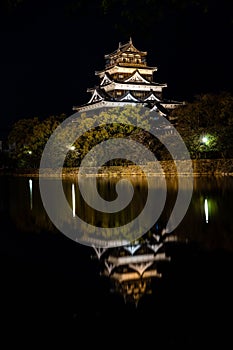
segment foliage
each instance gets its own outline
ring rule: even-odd
[[[141,129],[136,128],[139,119],[142,127],[148,127],[149,123],[148,112],[142,118],[142,113],[140,108],[136,110],[135,108],[129,107],[122,110],[113,107],[111,110],[103,111],[99,114],[97,113],[90,117],[84,113],[79,115],[73,124],[71,129],[69,124],[62,123],[65,119],[66,115],[55,116],[51,116],[41,121],[36,117],[29,119],[22,119],[15,123],[8,137],[10,152],[10,156],[16,167],[24,168],[39,167],[43,150],[49,138],[57,127],[63,128],[56,139],[58,149],[65,151],[66,155],[64,166],[71,167],[78,166],[85,155],[97,144],[110,138],[131,137],[135,140],[140,136],[141,142],[146,137]],[[72,132],[74,136],[76,127],[81,135],[71,146],[67,140],[72,139]],[[117,123],[108,123],[113,115],[117,116]],[[113,160],[111,164],[121,164],[123,160]],[[51,157],[56,158],[57,155],[51,154]]]
[[[112,108],[95,114],[90,117],[84,113],[79,116],[75,123],[78,128],[81,135],[74,143],[75,152],[68,153],[65,164],[67,166],[78,166],[84,157],[95,145],[112,138],[131,138],[135,140],[140,137],[141,139],[146,138],[146,133],[142,131],[142,128],[149,128],[149,124],[150,120],[149,115],[149,109],[147,113],[140,107],[139,108],[129,106],[123,109],[121,108]],[[113,165],[125,163],[122,159],[113,159],[109,164]],[[134,125],[138,125],[140,120],[141,128],[138,128]],[[117,122],[108,122],[113,120],[117,120]],[[69,154],[72,153],[73,157]]]
[[[62,114],[59,116],[50,116],[43,120],[44,121],[39,121],[38,117],[31,118],[25,119],[21,119],[14,124],[11,131],[8,136],[8,140],[10,152],[10,156],[15,166],[21,168],[38,168],[40,161],[41,156],[46,143],[52,133],[66,116]]]
[[[123,109],[112,108],[91,114],[86,113],[78,114],[71,127],[65,124],[66,115],[50,116],[41,121],[36,117],[29,119],[22,119],[14,124],[8,138],[10,153],[10,163],[17,167],[38,167],[45,145],[56,128],[63,128],[56,140],[58,149],[65,151],[66,157],[63,166],[70,167],[79,166],[82,160],[95,145],[112,138],[127,138],[139,142],[152,151],[158,160],[172,159],[164,144],[169,144],[174,147],[178,144],[175,135],[163,131],[160,141],[150,133],[151,125],[157,126],[156,120],[152,120],[152,116],[149,110],[139,106],[135,107],[129,106]],[[190,154],[191,158],[228,158],[233,157],[233,96],[225,91],[220,94],[205,94],[196,96],[192,102],[188,102],[184,105],[173,110],[170,115]],[[113,159],[108,164],[115,165],[130,163],[122,159]],[[175,150],[179,158],[183,158],[178,149]],[[69,139],[75,140],[72,145],[67,143]],[[110,122],[115,115],[117,122]],[[76,139],[77,129],[80,136]],[[58,156],[51,153],[51,158]]]
[[[233,151],[232,141],[233,129],[233,96],[229,93],[223,92],[219,94],[204,94],[196,96],[193,102],[189,102],[184,106],[177,108],[171,112],[171,118],[176,120],[176,126],[178,131],[181,135],[190,153],[192,158],[209,157],[207,158],[226,157],[232,157]],[[207,136],[208,142],[206,143],[202,142],[203,136]]]

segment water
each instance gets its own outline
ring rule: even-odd
[[[45,333],[54,341],[58,340],[63,336],[68,340],[72,339],[79,348],[81,340],[85,341],[85,347],[104,342],[105,346],[113,344],[119,347],[138,345],[138,335],[144,346],[213,345],[229,344],[232,309],[233,225],[232,215],[233,211],[233,177],[206,177],[195,178],[192,200],[183,220],[167,239],[161,234],[171,214],[177,192],[177,182],[173,179],[169,179],[166,205],[158,221],[151,230],[139,240],[138,245],[131,246],[131,253],[122,247],[96,250],[90,244],[84,245],[76,242],[60,232],[50,219],[44,208],[40,194],[38,179],[25,177],[0,177],[1,271],[1,320],[4,325],[4,329],[12,334],[18,332],[20,341],[27,341],[29,333],[37,339],[45,340]],[[75,213],[88,220],[94,225],[108,227],[123,225],[141,212],[146,199],[147,188],[144,179],[134,176],[133,181],[135,192],[133,200],[127,211],[113,216],[94,212],[83,202],[79,192],[77,182],[70,180],[63,180],[63,187],[71,209],[69,215],[63,217],[63,208],[58,205],[59,216],[67,223],[71,222]],[[115,186],[117,178],[111,180],[104,178],[98,181],[100,193],[105,199],[112,200],[116,197]],[[121,265],[116,257],[136,256],[148,256],[146,271],[150,275],[146,278],[142,261]],[[158,252],[167,259],[156,261],[150,261],[153,252],[149,246],[158,246],[157,237],[163,240]],[[141,278],[120,282],[118,278],[126,278],[140,270]],[[157,178],[154,189],[159,196],[160,183]]]

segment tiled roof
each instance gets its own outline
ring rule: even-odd
[[[122,45],[120,42],[119,45],[118,49],[109,54],[107,54],[104,56],[106,59],[110,57],[114,56],[120,53],[127,52],[127,51],[137,53],[143,56],[146,56],[147,54],[147,52],[145,51],[141,51],[135,48],[135,47],[132,42],[132,39],[130,38],[129,42]]]

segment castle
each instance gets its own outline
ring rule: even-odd
[[[80,106],[74,106],[73,110],[81,112],[102,107],[122,107],[128,104],[148,106],[154,110],[159,114],[168,117],[171,110],[185,103],[181,102],[175,101],[168,101],[163,98],[163,89],[167,87],[167,84],[163,83],[158,83],[153,81],[153,73],[157,71],[157,67],[151,67],[147,65],[146,56],[147,58],[147,52],[138,50],[133,44],[131,37],[128,43],[124,44],[119,43],[118,49],[111,53],[104,56],[106,62],[103,70],[94,72],[99,78],[99,83],[97,86],[87,89],[87,92],[91,93],[91,98],[87,103]]]

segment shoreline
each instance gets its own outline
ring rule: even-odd
[[[233,159],[202,159],[200,160],[192,160],[192,168],[189,161],[182,160],[180,161],[176,161],[176,166],[173,160],[166,161],[152,162],[141,166],[137,165],[119,166],[104,166],[99,169],[95,167],[87,167],[81,176],[90,177],[107,177],[130,176],[191,176],[195,177],[202,176],[233,176]],[[0,169],[0,176],[14,176],[32,177],[65,178],[77,177],[79,173],[79,168],[47,168],[42,170],[36,169]]]

